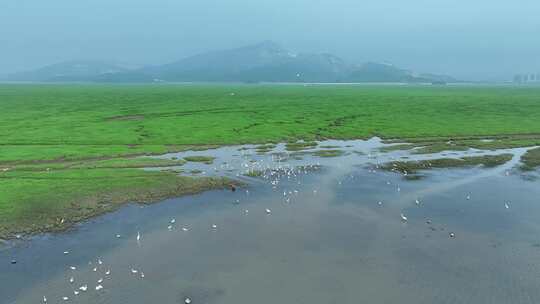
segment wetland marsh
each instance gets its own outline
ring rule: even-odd
[[[2,303],[72,302],[77,303],[148,303],[157,300],[164,303],[210,303],[420,303],[538,303],[540,299],[536,286],[540,262],[539,185],[540,108],[537,88],[492,87],[354,86],[238,86],[170,85],[158,86],[46,85],[1,85],[0,190],[0,272]]]

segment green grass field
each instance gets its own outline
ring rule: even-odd
[[[295,139],[346,138],[364,138],[376,135],[388,138],[466,137],[475,136],[530,134],[536,136],[540,134],[540,88],[482,87],[314,86],[177,86],[170,85],[158,86],[46,85],[0,85],[0,143],[1,147],[0,162],[16,162],[40,159],[67,159],[149,153],[158,153],[176,149],[178,145],[252,143]]]
[[[84,218],[84,212],[77,213],[77,203],[97,194],[118,193],[130,189],[145,189],[145,195],[154,190],[131,178],[132,174],[147,180],[146,184],[160,188],[153,181],[174,180],[173,185],[188,182],[172,177],[170,173],[149,173],[134,169],[124,158],[133,156],[184,150],[200,146],[304,140],[309,141],[328,138],[347,139],[380,136],[387,139],[405,139],[427,145],[431,151],[448,148],[444,143],[452,137],[456,149],[471,146],[494,148],[506,146],[527,146],[540,144],[540,88],[518,87],[338,86],[191,85],[0,85],[0,168],[9,168],[8,172],[0,173],[0,230],[0,238],[18,230],[38,230],[63,216],[73,214]],[[99,208],[98,200],[94,199],[88,215]],[[496,137],[494,142],[480,142],[479,137]],[[53,173],[47,173],[46,168],[54,168]],[[126,200],[135,197],[123,195]],[[82,161],[83,165],[70,165]]]

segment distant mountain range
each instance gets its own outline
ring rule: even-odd
[[[88,81],[96,78],[102,75],[122,73],[130,70],[118,65],[95,61],[67,61],[60,63],[54,64],[34,70],[12,74],[7,77],[8,80],[27,81],[60,82],[65,81]]]
[[[261,43],[240,48],[210,52],[188,57],[172,63],[162,65],[132,69],[112,64],[90,61],[74,61],[59,63],[31,71],[9,75],[6,80],[18,81],[59,82],[81,81],[86,82],[116,82],[120,83],[131,82],[245,82],[249,83],[266,82],[303,82],[338,83],[393,82],[420,83],[424,82],[435,83],[459,82],[450,76],[427,74],[416,74],[408,70],[401,69],[390,64],[372,62],[361,65],[353,65],[332,54],[294,53],[283,48],[274,42],[267,41]]]

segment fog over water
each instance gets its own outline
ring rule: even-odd
[[[386,61],[415,71],[445,74],[468,80],[508,80],[516,73],[540,71],[540,39],[536,38],[540,28],[540,2],[532,0],[511,1],[491,0],[444,0],[438,1],[418,0],[402,1],[398,0],[368,1],[346,0],[236,0],[222,1],[200,0],[196,1],[176,0],[105,0],[83,1],[61,0],[46,1],[36,0],[0,1],[0,74],[12,73],[66,60],[100,60],[135,65],[159,64],[169,62],[204,51],[242,46],[270,39],[294,51],[309,52],[330,52],[353,63],[362,63],[368,61]]]

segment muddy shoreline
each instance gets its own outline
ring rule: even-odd
[[[121,189],[121,191],[110,193],[93,193],[86,197],[79,198],[71,203],[72,207],[68,210],[63,210],[64,214],[51,221],[38,224],[28,221],[0,227],[0,240],[9,240],[42,233],[53,232],[63,232],[81,222],[106,213],[113,212],[128,203],[139,203],[146,204],[155,203],[167,199],[200,193],[208,190],[229,188],[231,184],[239,186],[243,184],[239,179],[220,176],[206,177],[190,177],[183,176],[177,180],[172,182],[175,185],[168,184],[142,189],[135,188]],[[438,159],[434,159],[415,161],[391,161],[381,164],[380,169],[412,173],[421,170],[429,169],[433,167],[444,168],[478,165],[488,165],[493,160],[495,166],[505,163],[512,158],[508,153],[503,155],[470,157],[463,159],[446,159],[442,156]],[[311,142],[295,142],[293,151],[289,150],[291,143],[282,143],[277,145],[283,145],[284,152],[292,155],[296,153],[307,153],[320,157],[337,157],[349,154],[337,148],[345,149],[351,146],[329,145],[319,142],[315,145]],[[383,145],[373,150],[385,153],[396,151],[409,151],[404,146],[410,143],[394,142],[390,145],[385,145],[386,141],[382,140]],[[225,146],[225,148],[235,149],[239,151],[252,150],[259,156],[266,155],[260,151],[262,146],[252,145],[246,146]],[[187,160],[194,157],[193,161],[199,161],[203,164],[215,166],[210,160],[215,160],[214,156],[187,156]],[[264,171],[252,170],[240,175],[244,176],[257,177]],[[264,146],[266,152],[270,152],[277,146],[273,144]],[[161,154],[162,157],[168,157],[185,151]],[[206,152],[217,149],[215,146],[206,146]],[[358,155],[367,155],[363,152],[352,150]],[[204,171],[196,169],[192,171],[198,174]],[[202,150],[202,145],[200,149],[194,149],[188,150],[193,152]],[[398,147],[404,150],[395,150],[391,147]],[[190,181],[181,179],[188,177]],[[336,141],[343,143],[347,141]],[[172,159],[179,159],[173,156]]]
[[[240,181],[224,177],[197,177],[192,179],[197,182],[186,186],[179,182],[175,188],[152,189],[151,191],[133,192],[129,194],[115,193],[105,193],[94,196],[81,199],[86,205],[91,204],[94,208],[87,208],[82,212],[74,216],[69,214],[71,210],[66,210],[66,216],[60,216],[55,222],[42,225],[21,223],[20,226],[6,227],[0,231],[0,245],[5,242],[16,239],[20,239],[43,233],[57,233],[67,231],[80,223],[98,216],[115,211],[127,204],[131,203],[144,204],[151,204],[160,202],[167,199],[197,194],[211,190],[230,189],[231,185],[237,187],[246,186]]]

